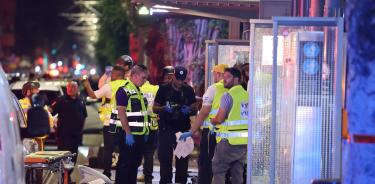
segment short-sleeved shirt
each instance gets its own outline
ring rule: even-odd
[[[109,98],[110,100],[112,91],[110,84],[108,83],[107,83],[105,84],[100,88],[98,90],[94,91],[96,97],[99,98]]]
[[[78,98],[74,99],[67,95],[66,95],[59,97],[52,105],[52,111],[53,109],[52,115],[58,114],[58,131],[60,132],[81,133],[82,133],[83,128],[85,120],[87,116],[87,112],[85,102],[81,97],[76,97]]]
[[[159,129],[169,129],[176,132],[180,131],[184,132],[190,130],[190,115],[195,115],[196,113],[195,111],[188,115],[181,114],[181,107],[184,105],[190,106],[196,102],[195,95],[194,91],[192,87],[185,84],[182,86],[181,90],[177,90],[173,88],[171,84],[161,85],[155,97],[155,103],[160,104],[158,105],[165,106],[168,102],[173,108],[173,113],[163,112],[159,113]]]
[[[129,97],[125,91],[121,86],[117,91],[116,94],[116,102],[117,104],[115,105],[119,106],[122,106],[127,107],[128,103]]]
[[[213,85],[211,85],[211,87],[210,85],[204,94],[202,100],[202,105],[204,105],[208,106],[212,105],[215,95],[216,91],[216,87]]]
[[[220,108],[225,110],[226,114],[226,118],[227,117],[231,109],[233,104],[233,100],[231,96],[227,91],[226,93],[224,93],[221,99],[220,104]]]

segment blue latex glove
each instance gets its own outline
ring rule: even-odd
[[[135,143],[134,136],[131,134],[126,134],[125,138],[124,136],[126,145],[131,146]]]
[[[164,111],[170,113],[174,112],[173,111],[173,108],[169,106],[164,106]]]
[[[190,113],[191,109],[189,106],[185,105],[184,104],[181,108],[181,111],[184,115],[188,115]]]
[[[187,138],[192,136],[192,132],[190,131],[182,133],[180,137],[179,138],[180,141],[183,141],[181,140],[186,141]]]

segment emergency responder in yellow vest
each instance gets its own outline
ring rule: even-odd
[[[111,73],[111,82],[107,83],[97,90],[93,91],[88,80],[84,80],[82,83],[89,97],[96,99],[105,98],[109,103],[107,108],[102,108],[102,112],[103,120],[103,139],[104,143],[103,164],[103,170],[104,168],[103,174],[111,178],[112,159],[112,155],[115,147],[115,134],[109,132],[110,118],[112,109],[116,108],[116,100],[115,96],[117,91],[120,87],[124,86],[126,82],[124,79],[125,70],[121,67],[115,66]]]
[[[130,77],[123,87],[119,88],[116,94],[116,99],[118,114],[122,127],[119,134],[124,140],[119,142],[120,150],[120,154],[116,171],[116,183],[121,184],[136,184],[138,168],[142,161],[145,143],[149,130],[148,125],[149,123],[147,109],[147,99],[145,99],[140,91],[139,87],[143,85],[147,79],[148,75],[147,68],[142,65],[135,65],[131,71]]]
[[[219,109],[217,115],[210,121],[215,125],[221,125],[218,129],[216,134],[217,140],[217,144],[214,156],[212,162],[213,179],[212,184],[225,184],[225,176],[228,170],[230,170],[231,176],[231,184],[242,184],[244,168],[246,160],[248,131],[248,94],[241,85],[241,72],[234,67],[225,69],[224,76],[224,87],[230,90],[222,96]]]
[[[213,157],[216,144],[216,137],[214,132],[213,127],[210,121],[211,118],[215,117],[220,105],[220,100],[223,94],[229,90],[224,87],[223,76],[225,68],[229,67],[225,64],[218,64],[212,68],[213,78],[215,83],[209,87],[203,96],[202,108],[200,110],[195,122],[192,126],[189,132],[185,132],[180,136],[180,140],[184,140],[188,137],[191,137],[200,127],[202,130],[200,144],[198,164],[198,183],[202,184],[211,183],[212,177],[212,170],[211,161]]]
[[[22,88],[22,95],[25,97],[21,99],[20,98],[19,102],[22,108],[26,118],[27,120],[27,112],[31,107],[31,98],[34,94],[38,94],[40,85],[38,82],[34,81],[29,81],[25,83]],[[40,137],[33,138],[38,144],[39,149],[40,151],[44,150],[44,141],[45,139],[48,135]],[[53,118],[48,109],[46,105],[44,108],[47,112],[49,117],[49,122],[51,130],[52,131],[54,131],[54,127]]]
[[[157,114],[153,113],[152,111],[152,107],[154,102],[155,96],[160,86],[156,85],[152,85],[149,81],[146,81],[140,88],[141,92],[142,92],[144,97],[147,99],[148,103],[149,125],[149,129],[150,131],[145,145],[144,152],[143,172],[143,176],[140,177],[136,180],[140,181],[144,181],[147,184],[152,184],[152,183],[153,175],[152,177],[153,169],[153,158],[154,154],[157,144],[157,132],[158,128],[157,119]]]

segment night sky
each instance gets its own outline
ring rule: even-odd
[[[66,12],[73,4],[73,0],[17,0],[16,5],[15,30],[16,36],[16,53],[19,55],[28,55],[35,58],[35,49],[38,47],[48,50],[56,47],[58,54],[69,52],[69,49],[74,41],[74,33],[66,29],[68,25],[73,23],[60,15],[62,12]]]

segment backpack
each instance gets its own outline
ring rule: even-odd
[[[48,113],[44,108],[45,103],[43,102],[43,98],[39,95],[37,95],[32,97],[32,106],[27,112],[27,126],[26,130],[28,135],[28,137],[38,137],[48,135],[50,132],[49,116]]]

